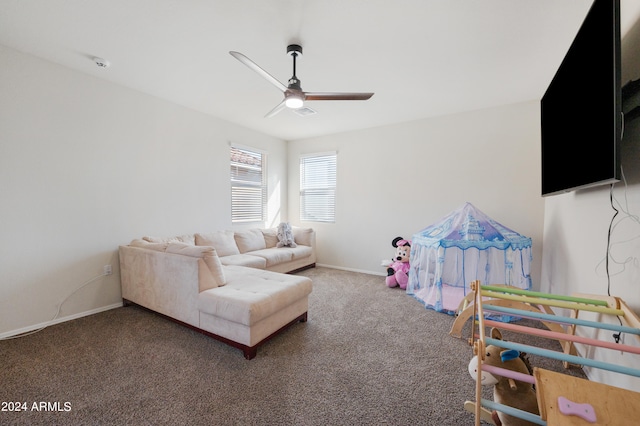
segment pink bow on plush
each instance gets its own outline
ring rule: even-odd
[[[402,239],[397,242],[397,246],[411,245],[411,241],[410,240],[406,240]]]

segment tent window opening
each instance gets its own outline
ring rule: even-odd
[[[304,156],[300,158],[300,220],[307,221],[335,223],[336,169],[337,171],[337,157],[336,153],[324,153]]]
[[[237,223],[260,222],[265,220],[266,216],[266,209],[267,191],[265,175],[266,173],[266,154],[250,149],[232,146],[230,151],[231,189],[231,195],[232,223]]]

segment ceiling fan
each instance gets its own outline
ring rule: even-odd
[[[264,116],[268,118],[275,115],[285,107],[297,110],[302,108],[305,101],[334,100],[367,100],[372,97],[374,93],[327,92],[304,92],[301,87],[301,82],[296,75],[296,58],[302,54],[302,47],[296,44],[292,44],[287,47],[287,54],[293,57],[293,75],[288,81],[286,86],[260,67],[246,56],[241,53],[234,51],[228,52],[234,57],[260,75],[284,93],[284,100]]]

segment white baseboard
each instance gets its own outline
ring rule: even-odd
[[[378,276],[386,276],[386,269],[385,272],[376,271],[374,272],[372,271],[356,269],[330,265],[324,264],[318,264],[317,262],[316,266],[329,268],[332,269],[344,270],[347,271],[361,273]]]
[[[8,332],[0,333],[0,340],[10,337],[30,332],[48,327],[53,325],[87,316],[112,309],[118,308],[123,306],[122,302],[105,306],[60,318],[38,324],[36,324]]]

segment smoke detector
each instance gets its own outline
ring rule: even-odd
[[[93,59],[97,66],[101,68],[108,68],[110,65],[109,61],[105,59],[97,57],[94,57]]]

